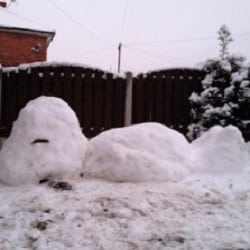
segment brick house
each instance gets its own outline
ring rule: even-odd
[[[55,32],[53,32],[24,28],[4,26],[0,25],[0,64],[4,67],[12,66],[16,66],[20,64],[25,63],[39,62],[46,61],[47,57],[47,49],[50,43],[53,39],[55,35]]]

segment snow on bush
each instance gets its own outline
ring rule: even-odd
[[[221,173],[238,172],[244,169],[249,165],[248,161],[249,161],[247,144],[245,143],[243,138],[239,129],[233,126],[222,127],[220,126],[214,126],[197,139],[193,141],[191,145],[192,149],[192,157],[197,167],[196,172],[213,173]]]
[[[106,131],[89,141],[86,153],[84,172],[87,177],[101,178],[112,181],[126,181],[130,182],[151,181],[175,181],[187,175],[188,171],[188,162],[187,158],[190,153],[190,145],[182,134],[163,125],[156,123],[143,123],[123,128],[113,129]]]
[[[76,115],[68,105],[61,99],[53,97],[40,97],[29,102],[20,112],[17,121],[15,121],[10,137],[6,140],[0,153],[0,180],[5,183],[16,185],[26,183],[38,183],[40,179],[53,178],[72,177],[79,174],[82,169],[83,158],[87,140],[81,131]]]
[[[220,58],[207,60],[202,70],[207,73],[202,83],[203,90],[200,94],[194,93],[190,96],[191,108],[191,114],[192,122],[188,128],[189,131],[187,135],[191,141],[197,138],[210,128],[216,125],[224,126],[232,125],[238,127],[242,133],[244,138],[246,141],[250,140],[249,132],[250,128],[248,122],[250,114],[249,112],[250,106],[250,71],[246,65],[244,57],[240,56],[229,55],[227,46],[232,40],[229,29],[224,24],[219,31],[220,49]]]

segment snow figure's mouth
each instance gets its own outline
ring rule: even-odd
[[[39,139],[35,139],[35,140],[31,142],[32,145],[38,143],[49,143],[49,140],[47,139],[37,138]]]

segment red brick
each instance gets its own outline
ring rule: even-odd
[[[47,55],[47,38],[28,34],[16,33],[10,32],[0,31],[0,62],[3,67],[12,66],[16,66],[22,63],[41,62],[46,61]],[[33,52],[32,48],[39,43],[41,45],[39,53],[34,51]]]

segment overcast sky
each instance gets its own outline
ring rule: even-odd
[[[174,67],[192,67],[209,58],[218,56],[219,52],[217,32],[222,24],[226,24],[232,33],[234,41],[230,46],[230,52],[244,55],[250,61],[250,0],[87,0],[35,0],[17,0],[11,4],[6,0],[8,4],[8,9],[0,8],[0,24],[33,28],[56,31],[56,37],[50,45],[48,52],[48,61],[62,61],[82,63],[108,70],[117,71],[118,51],[118,42],[123,43],[122,49],[121,72],[130,70],[135,72]]]

